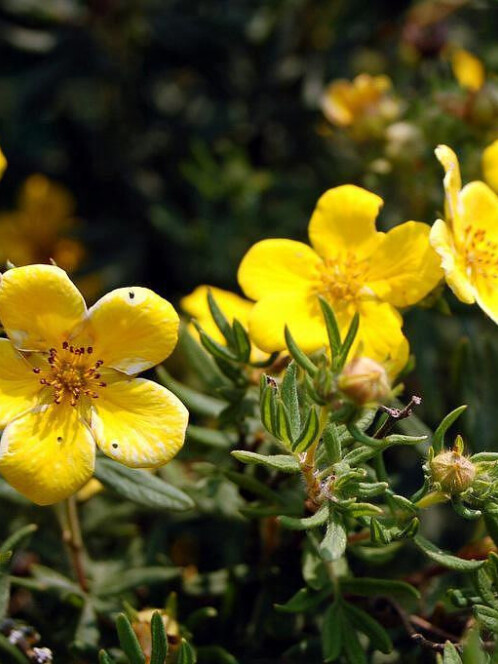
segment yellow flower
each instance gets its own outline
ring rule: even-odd
[[[367,74],[360,74],[351,81],[340,79],[334,81],[326,88],[322,98],[322,110],[328,120],[333,124],[340,127],[352,128],[361,136],[373,134],[398,117],[400,110],[399,104],[392,94],[392,86],[391,81],[386,75],[374,76]]]
[[[460,300],[469,304],[476,302],[494,321],[498,323],[498,291],[496,287],[498,275],[498,197],[485,183],[478,181],[471,182],[462,188],[460,171],[457,156],[449,147],[442,145],[436,149],[436,155],[445,170],[444,184],[445,192],[445,221],[438,219],[431,229],[430,242],[442,259],[441,265],[445,272],[447,283]]]
[[[88,310],[82,296],[63,270],[55,266],[32,265],[12,269],[3,274],[0,283],[0,318],[8,338],[0,340],[0,427],[5,427],[0,443],[0,472],[11,485],[34,502],[43,505],[60,501],[80,489],[92,476],[95,460],[95,442],[106,455],[131,467],[158,467],[168,462],[182,446],[188,417],[185,407],[171,392],[156,383],[134,376],[164,360],[176,345],[179,320],[175,311],[169,303],[148,289],[137,287],[117,289],[107,294]]]
[[[391,357],[391,372],[399,371],[407,361],[408,345],[402,333],[402,319],[395,307],[405,307],[417,302],[433,289],[442,276],[436,256],[429,244],[429,225],[410,220],[386,233],[376,232],[375,221],[383,200],[372,193],[350,184],[328,190],[320,199],[310,221],[309,234],[313,248],[303,243],[284,239],[268,239],[255,244],[242,260],[238,274],[239,282],[246,295],[257,301],[249,316],[249,328],[251,336],[259,347],[268,352],[285,348],[284,329],[286,323],[297,343],[309,353],[327,344],[326,331],[319,304],[319,295],[328,300],[334,310],[343,334],[357,311],[361,314],[356,349],[361,342],[361,354],[381,362]]]
[[[496,191],[498,192],[498,140],[496,140],[484,149],[482,157],[482,167],[484,178],[489,185]]]
[[[4,173],[7,166],[7,161],[3,153],[0,148],[0,179],[1,179]]]
[[[249,315],[254,303],[241,297],[234,293],[212,286],[200,285],[193,292],[183,298],[180,303],[183,310],[198,322],[202,329],[212,338],[220,344],[226,345],[226,341],[216,324],[210,312],[208,301],[208,292],[210,291],[220,309],[231,325],[236,318],[244,328],[248,328]],[[251,353],[251,361],[255,362],[268,360],[268,355],[253,347]],[[189,330],[197,339],[198,335],[195,326],[190,325]]]
[[[454,75],[460,86],[474,92],[476,92],[481,89],[485,81],[485,71],[482,62],[475,56],[469,52],[463,49],[455,49],[452,54],[451,59],[451,63]]]
[[[68,271],[74,271],[81,265],[84,255],[84,249],[81,242],[67,236],[77,222],[74,216],[75,204],[72,196],[65,188],[42,175],[37,174],[29,177],[23,184],[18,199],[18,205],[15,211],[0,214],[0,262],[4,263],[8,260],[17,265],[24,265],[34,263],[48,263],[51,258],[62,268]]]

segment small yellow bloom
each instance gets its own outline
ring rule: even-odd
[[[498,140],[496,140],[484,149],[482,157],[482,167],[484,178],[494,191],[498,193]]]
[[[231,325],[236,318],[247,330],[250,311],[253,307],[254,303],[241,297],[235,293],[211,286],[201,284],[193,292],[183,298],[180,303],[183,310],[198,322],[204,332],[220,344],[226,345],[226,341],[216,324],[210,312],[208,301],[208,291],[212,294],[218,306]],[[269,356],[253,346],[250,359],[254,362],[267,360]],[[197,339],[198,335],[195,326],[190,325],[189,330]]]
[[[460,86],[474,92],[476,92],[481,89],[485,81],[485,71],[482,62],[475,56],[464,49],[455,49],[452,54],[451,59],[451,63],[454,75]]]
[[[408,344],[402,333],[402,319],[396,308],[415,304],[434,288],[442,276],[436,255],[429,245],[429,225],[411,220],[386,233],[378,232],[375,227],[375,221],[383,200],[374,194],[353,185],[345,185],[328,190],[320,199],[310,221],[309,232],[312,247],[300,242],[283,239],[264,240],[253,246],[242,260],[238,274],[239,282],[246,295],[256,301],[249,318],[249,331],[257,346],[268,352],[285,349],[284,326],[288,326],[297,343],[308,353],[327,345],[327,335],[319,304],[319,295],[329,301],[336,315],[341,332],[345,333],[356,311],[361,315],[355,351],[361,343],[361,354],[382,363],[391,358],[391,373],[396,373],[405,365],[408,355]]]
[[[4,173],[7,166],[7,161],[3,153],[0,148],[0,179],[1,179]]]
[[[47,263],[52,259],[62,268],[67,271],[74,271],[81,265],[84,255],[84,249],[81,242],[67,236],[77,223],[74,217],[75,207],[74,199],[65,188],[42,175],[31,175],[24,183],[19,194],[17,210],[0,214],[0,262],[4,264],[8,260],[18,266],[35,263]]]
[[[80,489],[92,476],[95,460],[95,442],[106,455],[131,467],[158,467],[168,462],[182,446],[188,417],[185,407],[170,391],[152,381],[136,378],[136,374],[160,363],[170,354],[176,344],[179,320],[171,304],[146,288],[135,287],[117,289],[107,294],[88,310],[80,293],[62,269],[47,265],[32,265],[12,269],[3,274],[0,283],[0,318],[8,338],[0,340],[0,427],[5,427],[0,442],[0,472],[11,485],[34,502],[43,505],[58,502]]]
[[[322,110],[327,119],[336,126],[347,128],[353,128],[360,137],[373,134],[398,117],[400,110],[400,105],[393,95],[391,81],[386,75],[374,76],[367,74],[360,74],[351,81],[344,79],[335,80],[326,88],[322,98]]]
[[[436,155],[445,170],[444,184],[445,192],[445,221],[438,219],[431,229],[430,242],[442,259],[441,264],[446,276],[446,281],[457,297],[462,301],[469,304],[476,302],[494,321],[498,323],[498,291],[496,287],[498,275],[498,197],[485,183],[478,181],[471,182],[462,188],[460,171],[457,156],[449,147],[442,145],[436,149]]]

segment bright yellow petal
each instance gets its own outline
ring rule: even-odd
[[[2,151],[0,149],[0,179],[1,179],[7,166],[7,161]]]
[[[115,382],[103,389],[93,404],[94,408],[91,420],[91,427],[100,448],[105,454],[128,466],[140,468],[149,468],[162,466],[172,459],[183,445],[188,421],[188,411],[175,395],[165,388],[151,381],[139,378]]]
[[[251,299],[258,300],[266,295],[281,293],[302,292],[309,289],[310,282],[316,278],[318,270],[322,262],[312,248],[303,243],[285,239],[268,239],[257,243],[249,250],[242,260],[238,272],[238,281],[245,294]]]
[[[247,327],[249,314],[254,303],[243,298],[234,293],[214,287],[205,285],[200,285],[192,293],[182,298],[180,305],[183,310],[198,322],[207,334],[220,343],[225,344],[225,340],[215,323],[211,314],[208,303],[208,292],[210,291],[217,304],[229,322],[232,323],[235,318],[245,327]]]
[[[309,226],[309,235],[311,243],[318,254],[323,257],[333,259],[343,252],[351,252],[360,260],[371,254],[380,242],[382,238],[382,233],[377,232],[375,225],[376,218],[383,203],[380,197],[362,188],[352,185],[344,185],[329,190],[321,196],[311,218]]]
[[[68,405],[61,404],[37,408],[13,421],[5,429],[0,442],[0,472],[11,485],[29,499],[40,505],[47,505],[61,501],[79,490],[89,479],[93,472],[95,456],[95,445],[92,435],[86,426],[79,418],[78,410]]]
[[[267,352],[283,350],[286,346],[284,334],[285,324],[289,327],[290,332],[303,351],[310,352],[327,345],[327,334],[318,300],[315,295],[296,292],[277,295],[271,295],[260,300],[253,308],[250,315],[249,326],[250,337],[259,348]]]
[[[178,336],[179,317],[171,304],[149,289],[140,287],[119,288],[102,297],[88,312],[88,318],[79,336],[94,347],[94,357],[102,360],[105,367],[111,367],[130,375],[135,374],[157,365],[170,355],[176,344]]]
[[[454,75],[460,86],[473,91],[478,91],[483,85],[485,81],[485,71],[482,62],[475,56],[469,52],[463,49],[456,49],[452,55],[451,62]]]
[[[444,181],[445,197],[445,214],[446,220],[452,224],[456,223],[459,215],[458,206],[458,197],[462,184],[458,159],[454,151],[446,145],[439,145],[435,150],[436,156],[444,168],[445,174]]]
[[[368,284],[380,299],[384,300],[398,307],[403,307],[414,304],[426,296],[444,276],[440,266],[440,259],[429,243],[430,227],[426,224],[413,221],[409,221],[394,228],[385,235],[382,242],[370,259],[370,266],[366,280]]]
[[[473,231],[484,231],[486,234],[486,240],[490,240],[494,242],[498,242],[498,195],[489,187],[484,182],[476,181],[465,185],[460,194],[459,200],[461,213],[461,221],[458,231],[458,237],[462,242],[465,237],[465,233],[467,229]]]
[[[498,292],[496,276],[490,275],[478,274],[475,279],[475,298],[478,304],[489,317],[496,323],[498,323]]]
[[[5,427],[11,420],[34,407],[38,401],[41,390],[39,379],[28,362],[15,349],[9,340],[0,338],[0,428]]]
[[[354,95],[352,83],[346,80],[339,79],[331,83],[325,90],[321,102],[323,113],[330,122],[341,127],[345,127],[351,125],[354,120],[354,110],[351,104],[351,97]]]
[[[445,274],[446,280],[448,284],[458,299],[466,303],[470,304],[475,301],[474,290],[472,285],[467,276],[463,259],[454,246],[454,240],[447,224],[441,220],[437,220],[431,228],[430,237],[431,244],[441,259],[441,266]]]
[[[498,140],[496,140],[488,146],[484,151],[482,157],[482,167],[485,181],[498,193]]]
[[[28,266],[10,269],[2,275],[0,283],[0,318],[7,334],[17,348],[28,350],[46,350],[54,346],[59,347],[62,341],[68,337],[75,326],[83,320],[86,312],[86,307],[83,297],[64,271],[57,267],[49,265],[28,265]]]
[[[402,332],[402,318],[394,308],[386,303],[369,302],[365,301],[360,304],[360,320],[357,338],[353,353],[368,357],[385,365],[391,377],[397,375],[404,367],[408,361],[409,351],[408,343]]]

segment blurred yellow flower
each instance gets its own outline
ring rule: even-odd
[[[353,354],[361,348],[361,354],[381,362],[390,359],[392,374],[403,368],[408,356],[408,344],[402,333],[402,319],[396,308],[412,305],[427,295],[442,277],[437,256],[429,244],[429,225],[411,220],[385,233],[376,231],[375,221],[383,200],[371,192],[352,185],[345,185],[328,190],[319,200],[309,225],[309,235],[312,247],[300,242],[283,239],[268,239],[255,244],[243,258],[238,274],[239,282],[246,295],[257,302],[249,315],[249,328],[251,336],[259,347],[268,352],[285,349],[284,326],[288,326],[297,343],[308,353],[327,345],[327,335],[319,304],[319,295],[328,300],[335,312],[341,332],[345,333],[356,311],[360,314],[359,332]]]
[[[3,153],[0,148],[0,179],[1,179],[4,173],[7,166],[7,161]]]
[[[18,266],[36,263],[48,263],[52,258],[57,265],[69,272],[75,271],[81,264],[84,256],[84,249],[82,243],[68,236],[78,221],[74,218],[75,206],[74,199],[65,188],[42,175],[37,174],[29,177],[23,184],[18,199],[18,205],[16,210],[0,214],[0,263],[9,261]]]
[[[88,310],[80,293],[62,269],[48,265],[30,265],[9,270],[3,274],[0,284],[0,318],[8,338],[0,340],[0,425],[4,430],[0,443],[0,472],[11,485],[34,502],[43,505],[60,501],[80,489],[92,476],[95,460],[95,442],[106,455],[131,467],[158,467],[168,462],[182,446],[189,413],[176,396],[157,383],[134,376],[164,360],[176,345],[179,319],[171,304],[146,288],[135,287],[117,289],[107,294]]]
[[[182,298],[180,304],[183,311],[196,320],[203,330],[212,338],[220,344],[226,345],[226,341],[216,324],[210,312],[208,301],[209,291],[231,325],[236,318],[244,328],[248,328],[249,315],[254,303],[241,297],[235,293],[211,286],[201,285],[188,295]],[[267,360],[269,356],[253,346],[251,353],[251,361],[258,362]],[[195,326],[189,325],[189,332],[198,339],[198,334]]]
[[[454,75],[460,86],[474,92],[476,92],[481,89],[485,81],[485,71],[482,62],[475,56],[464,49],[455,49],[451,55],[451,64]]]
[[[484,149],[482,157],[482,167],[484,178],[489,185],[498,193],[498,140],[496,140]]]
[[[358,137],[365,137],[382,131],[386,125],[397,118],[400,112],[400,104],[392,93],[392,82],[386,75],[373,76],[366,74],[360,74],[351,81],[344,79],[335,80],[324,91],[321,102],[323,113],[330,122],[338,127],[351,128]]]
[[[438,219],[432,227],[430,237],[431,243],[442,259],[441,265],[445,272],[447,283],[460,300],[469,304],[475,302],[496,322],[498,322],[498,197],[484,182],[476,181],[469,183],[462,188],[459,164],[456,154],[447,146],[439,145],[435,153],[445,170],[444,184],[445,192],[445,221]]]

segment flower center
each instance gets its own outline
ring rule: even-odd
[[[473,277],[480,276],[492,277],[494,279],[498,278],[498,243],[487,238],[485,229],[472,230],[468,225],[464,230],[464,257],[468,275]]]
[[[353,255],[349,252],[343,257],[338,257],[335,259],[325,259],[317,281],[316,288],[317,294],[322,296],[331,303],[349,303],[358,301],[363,284],[362,280],[363,272],[360,265]]]
[[[104,364],[101,359],[92,364],[90,358],[93,352],[93,347],[80,347],[76,348],[65,341],[62,345],[62,349],[58,350],[54,348],[50,349],[47,359],[49,366],[45,371],[38,367],[33,369],[35,373],[41,375],[40,384],[52,388],[54,404],[60,404],[65,397],[69,397],[71,406],[75,407],[82,395],[92,398],[98,398],[98,392],[97,388],[106,387],[106,383],[100,380],[101,376],[98,370]]]

